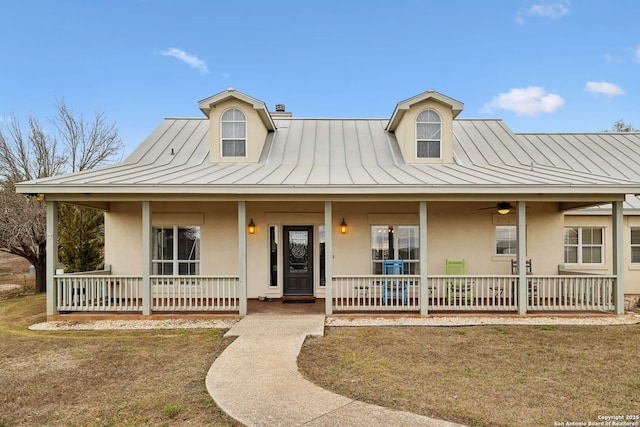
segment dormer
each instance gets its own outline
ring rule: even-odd
[[[209,119],[211,141],[210,162],[258,162],[269,132],[275,131],[276,127],[264,103],[256,99],[237,91],[230,87],[225,91],[200,101],[198,105],[200,109]]]
[[[431,163],[453,163],[453,121],[463,109],[462,103],[430,89],[423,93],[398,103],[387,126],[387,131],[394,133],[401,149],[405,162],[426,164]]]

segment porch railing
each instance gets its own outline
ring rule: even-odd
[[[99,275],[88,273],[87,275],[69,274],[54,277],[58,311],[142,311],[142,278],[138,276],[127,276]]]
[[[519,277],[510,275],[436,275],[427,277],[427,306],[429,311],[518,311],[518,289]],[[342,311],[420,311],[420,276],[412,275],[391,276],[371,275],[360,275],[356,276],[333,276],[333,310]],[[613,310],[613,291],[615,283],[615,276],[588,276],[564,275],[560,276],[527,276],[526,294],[528,311],[555,311],[580,310],[609,311]]]
[[[117,311],[138,312],[143,310],[142,276],[95,275],[93,271],[84,275],[72,274],[54,276],[56,290],[57,306],[58,312],[85,311]],[[238,276],[151,276],[151,310],[159,311],[239,311],[238,290]]]
[[[565,311],[569,310],[592,311],[610,311],[614,309],[613,292],[616,279],[613,275],[562,275],[560,276],[528,276],[527,281],[528,295],[527,310]]]
[[[231,276],[151,276],[153,298],[152,311],[239,311],[238,290],[239,277]]]
[[[333,310],[366,311],[396,311],[419,310],[419,290],[420,276],[408,275],[379,275],[351,276],[333,276]]]

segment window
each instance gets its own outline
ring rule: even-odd
[[[223,113],[221,117],[221,131],[222,157],[246,157],[247,125],[246,115],[240,110],[236,108],[231,108]]]
[[[172,226],[168,227],[153,227],[153,249],[152,270],[154,275],[198,275],[200,262],[200,227],[195,227]]]
[[[326,287],[326,260],[325,251],[326,245],[325,230],[325,226],[318,226],[319,240],[319,251],[320,273],[320,282],[319,287]]]
[[[517,239],[516,226],[496,226],[495,232],[496,250],[496,255],[513,255],[517,254]]]
[[[631,263],[640,263],[640,228],[632,227],[631,230]]]
[[[403,260],[405,274],[419,274],[419,226],[389,226],[371,226],[372,274],[382,274],[384,260]]]
[[[270,244],[270,287],[278,287],[278,226],[269,226]]]
[[[435,110],[428,109],[421,112],[416,119],[416,152],[418,158],[441,158],[441,118]]]
[[[599,227],[568,227],[564,229],[564,263],[587,264],[599,264],[603,263],[603,228]]]

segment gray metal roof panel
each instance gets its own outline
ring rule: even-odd
[[[351,186],[356,192],[364,188],[373,193],[377,188],[396,187],[398,192],[412,192],[420,185],[426,189],[453,187],[470,189],[508,187],[544,187],[573,188],[577,186],[640,187],[640,168],[632,168],[640,163],[640,135],[596,134],[514,134],[499,120],[481,120],[459,119],[454,121],[454,164],[411,164],[404,161],[394,135],[385,130],[387,121],[383,119],[306,119],[288,118],[275,120],[277,129],[269,134],[265,150],[259,163],[210,163],[209,121],[205,119],[170,119],[164,120],[139,147],[120,165],[73,174],[52,177],[20,185],[26,189],[48,192],[76,191],[84,186],[107,193],[117,187],[165,187],[170,191],[202,191],[203,186],[221,187],[238,186],[257,193],[266,188],[298,186],[342,192]]]

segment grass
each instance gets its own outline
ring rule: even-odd
[[[0,301],[0,406],[0,426],[34,426],[53,425],[76,426],[228,426],[239,425],[217,408],[206,389],[204,381],[211,364],[231,341],[222,339],[222,332],[214,330],[166,331],[32,332],[27,330],[26,326],[45,320],[45,295],[32,295]]]
[[[552,426],[554,422],[579,421],[597,421],[600,414],[638,414],[640,405],[640,370],[637,363],[640,350],[640,325],[625,326],[520,326],[443,328],[433,327],[381,327],[329,328],[325,337],[307,340],[298,360],[303,375],[315,383],[345,396],[379,405],[475,426]]]
[[[599,327],[591,326],[544,326],[498,326],[450,328],[418,327],[329,328],[324,338],[306,340],[298,361],[304,375],[317,384],[355,399],[475,426],[553,426],[555,421],[596,422],[598,415],[636,415],[640,406],[640,325]],[[206,391],[204,379],[211,364],[230,342],[217,331],[159,331],[29,332],[27,326],[45,320],[45,295],[33,295],[33,278],[16,272],[0,254],[0,283],[22,284],[19,288],[0,294],[0,427],[56,425],[73,426],[239,426],[218,409]],[[20,265],[20,272],[29,266]]]

